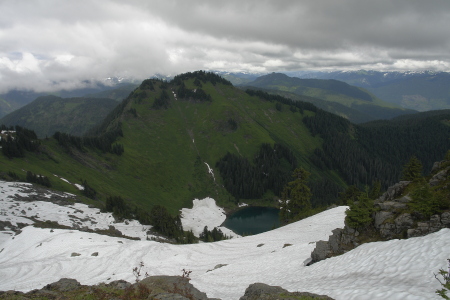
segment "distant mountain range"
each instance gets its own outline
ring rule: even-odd
[[[383,101],[408,109],[419,111],[446,109],[450,108],[450,73],[446,72],[423,71],[417,72],[412,71],[400,72],[393,71],[385,72],[369,70],[347,71],[334,71],[330,72],[320,71],[309,71],[301,71],[281,72],[291,77],[295,77],[303,79],[333,79],[345,82],[351,85],[363,88],[370,92]],[[267,74],[255,73],[241,73],[217,72],[235,85],[245,85],[259,77]]]
[[[379,99],[365,89],[348,84],[342,81],[331,79],[302,79],[295,77],[290,77],[281,73],[272,73],[270,74],[258,77],[253,81],[245,83],[244,87],[248,86],[266,89],[269,93],[276,93],[293,99],[297,99],[292,94],[304,96],[297,100],[310,102],[323,109],[341,116],[355,123],[361,123],[381,119],[390,119],[400,115],[416,113],[417,111],[405,109],[398,106]]]

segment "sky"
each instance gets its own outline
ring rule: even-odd
[[[128,1],[110,0],[28,0],[20,1],[0,0],[0,94],[12,89],[26,89],[38,91],[79,88],[85,85],[87,80],[92,81],[113,77],[144,79],[157,74],[170,75],[199,70],[260,73],[311,70],[353,70],[366,69],[386,71],[419,70],[450,71],[450,0],[421,1],[417,0],[302,0],[258,0],[234,1],[132,0]]]

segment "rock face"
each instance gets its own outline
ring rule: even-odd
[[[334,299],[327,296],[304,292],[290,292],[278,286],[271,286],[261,283],[254,283],[249,286],[246,290],[244,296],[241,297],[240,300],[267,300],[290,299],[300,299],[300,297],[309,297],[313,299],[333,300]]]
[[[405,190],[411,182],[409,181],[402,181],[390,187],[381,197],[374,201],[374,211],[372,215],[372,223],[362,236],[358,231],[346,225],[343,229],[334,229],[328,241],[318,241],[315,248],[311,254],[311,259],[309,265],[316,262],[333,256],[342,254],[356,247],[364,242],[379,241],[388,240],[396,238],[409,238],[421,236],[438,231],[443,228],[450,228],[450,212],[444,212],[440,214],[433,215],[427,220],[419,213],[412,211],[408,204],[413,200]],[[449,188],[448,180],[450,167],[439,170],[440,167],[444,165],[444,161],[435,164],[433,168],[435,175],[431,177],[428,183],[430,187]]]

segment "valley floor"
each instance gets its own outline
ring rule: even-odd
[[[43,229],[26,225],[19,234],[13,234],[6,228],[0,234],[0,290],[13,290],[27,291],[38,288],[64,277],[77,279],[81,284],[94,284],[121,279],[134,283],[132,269],[144,262],[142,272],[151,275],[182,275],[182,269],[191,271],[191,283],[210,297],[225,299],[239,299],[244,293],[249,284],[257,282],[280,286],[290,291],[305,291],[326,295],[338,299],[440,299],[434,292],[440,286],[432,274],[447,266],[446,258],[450,258],[450,229],[444,229],[428,236],[402,240],[365,244],[343,255],[322,261],[307,267],[304,265],[318,240],[327,240],[333,229],[343,227],[346,207],[337,207],[300,221],[262,234],[212,243],[204,243],[189,245],[175,245],[144,240],[137,241],[75,230]],[[2,183],[0,197],[0,221],[14,221],[14,206],[9,202],[14,194],[10,183]],[[67,218],[67,206],[61,206],[58,222]],[[37,201],[25,203],[40,205]],[[189,217],[195,219],[194,214]]]

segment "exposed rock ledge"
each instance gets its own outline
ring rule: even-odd
[[[168,300],[213,300],[217,298],[208,298],[205,293],[201,292],[189,283],[190,278],[175,276],[152,276],[144,279],[138,283],[132,284],[122,280],[116,281],[106,284],[102,283],[95,286],[84,286],[74,279],[63,278],[56,282],[47,285],[43,288],[39,290],[34,290],[27,293],[12,291],[0,292],[0,299],[19,299],[23,300],[32,299],[121,299],[145,299]],[[245,291],[245,295],[240,298],[242,300],[255,300],[259,299],[268,300],[273,300],[282,298],[297,299],[307,296],[313,299],[333,300],[333,298],[326,296],[309,293],[295,292],[289,292],[277,286],[271,286],[261,283],[251,284]]]
[[[404,195],[405,189],[411,182],[407,181],[402,181],[388,188],[386,192],[374,202],[375,211],[372,215],[373,224],[363,234],[347,225],[342,229],[340,228],[334,229],[328,241],[318,241],[315,248],[311,254],[311,258],[307,263],[308,265],[330,257],[342,254],[353,249],[363,243],[377,241],[382,241],[399,238],[409,238],[423,236],[438,231],[443,228],[450,228],[450,212],[447,211],[440,214],[432,215],[429,220],[424,220],[423,216],[417,213],[410,213],[408,208],[408,203],[412,200],[408,194]],[[450,166],[440,171],[436,171],[441,163],[436,163],[432,171],[438,172],[429,180],[428,184],[433,187],[445,182],[449,176]]]

